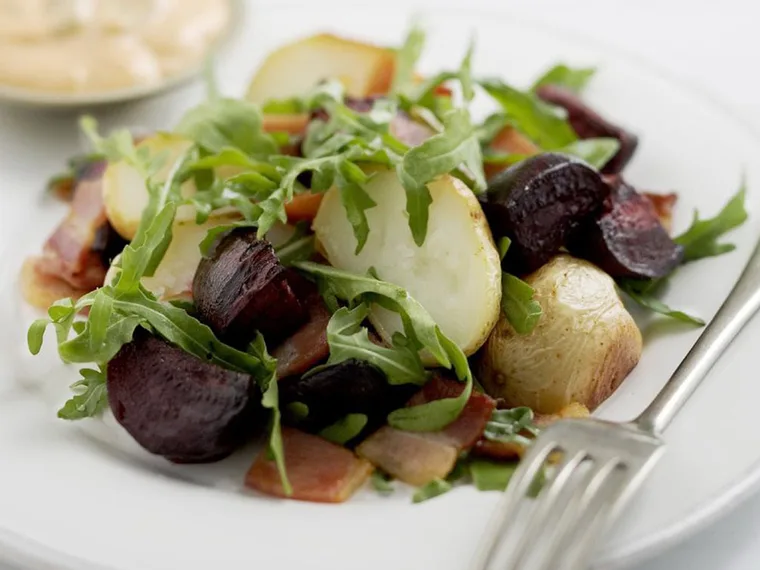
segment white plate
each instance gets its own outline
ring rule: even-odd
[[[95,422],[72,425],[53,419],[71,376],[61,365],[24,356],[23,329],[31,313],[20,308],[14,275],[23,255],[37,251],[49,228],[60,218],[62,208],[39,196],[45,179],[78,147],[74,116],[41,119],[35,115],[0,110],[0,164],[3,205],[0,209],[0,241],[4,248],[0,273],[4,283],[0,378],[0,555],[39,568],[149,570],[225,568],[416,569],[458,570],[466,566],[497,496],[464,488],[422,505],[411,506],[407,492],[383,499],[366,490],[345,505],[329,506],[274,500],[243,491],[240,483],[252,452],[243,452],[217,465],[177,467],[140,453],[120,431],[104,429]],[[431,40],[422,65],[427,72],[458,64],[472,29],[479,33],[475,68],[480,74],[499,75],[522,85],[547,65],[559,59],[575,64],[598,64],[601,70],[588,91],[588,100],[641,135],[641,147],[627,175],[639,188],[681,192],[675,221],[678,231],[688,224],[694,206],[713,214],[737,188],[743,168],[752,182],[760,181],[760,142],[729,115],[665,77],[606,48],[576,40],[514,17],[437,10],[425,17]],[[753,488],[760,474],[760,432],[754,423],[760,391],[755,372],[760,360],[752,340],[760,333],[760,321],[755,319],[727,353],[666,434],[668,451],[623,521],[600,551],[596,567],[617,568],[667,545],[724,512]],[[245,30],[218,71],[224,89],[239,94],[265,51],[294,36],[327,29],[394,43],[401,39],[405,17],[373,9],[370,19],[359,9],[310,8],[305,5],[248,14]],[[646,337],[645,355],[635,371],[598,413],[605,418],[627,419],[638,413],[657,391],[699,335],[699,330],[672,323],[655,323],[637,313]],[[668,301],[710,319],[737,277],[759,232],[759,217],[753,216],[748,224],[729,238],[740,246],[735,253],[684,268],[673,281]],[[169,127],[201,91],[195,87],[103,117],[107,127],[119,123]],[[749,193],[749,204],[755,210],[757,194]]]

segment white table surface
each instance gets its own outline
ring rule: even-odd
[[[760,12],[760,3],[748,0],[572,0],[383,0],[381,9],[388,10],[394,4],[403,10],[415,6],[466,6],[470,9],[489,9],[508,10],[547,20],[557,27],[599,40],[648,60],[720,101],[760,131],[760,35],[757,28]],[[757,570],[760,566],[760,493],[723,519],[672,549],[638,566],[635,570]],[[379,8],[377,2],[355,2],[351,5],[366,4],[369,11]],[[260,7],[277,0],[258,1]],[[0,570],[21,570],[1,566]],[[707,456],[705,468],[710,468]]]

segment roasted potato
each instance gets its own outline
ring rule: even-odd
[[[607,399],[639,361],[642,349],[641,333],[619,297],[613,279],[590,263],[562,253],[525,279],[535,289],[535,298],[541,305],[543,313],[535,329],[528,335],[517,334],[503,315],[489,337],[483,349],[479,365],[479,378],[489,395],[505,399],[508,406],[528,406],[540,414],[555,414],[575,401],[592,410]]]
[[[392,50],[383,47],[346,39],[329,34],[318,34],[287,44],[270,53],[259,68],[248,88],[247,99],[260,104],[272,99],[288,98],[302,95],[326,79],[339,79],[344,85],[348,95],[358,97],[387,93],[394,74],[396,56]]]
[[[500,260],[482,210],[471,190],[460,180],[448,175],[439,177],[428,185],[432,198],[427,236],[422,246],[416,246],[409,228],[406,210],[406,194],[395,172],[390,169],[375,172],[365,189],[377,206],[366,211],[370,231],[366,244],[359,254],[355,253],[357,242],[337,189],[333,188],[326,193],[313,224],[317,239],[326,257],[334,267],[361,274],[374,267],[381,278],[405,288],[429,312],[444,334],[458,344],[467,355],[472,354],[482,345],[498,318],[501,296],[501,275]],[[369,317],[383,339],[389,343],[395,332],[402,330],[401,320],[395,313],[376,307]]]

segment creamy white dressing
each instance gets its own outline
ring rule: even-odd
[[[47,91],[72,92],[94,92],[149,85],[185,71],[201,62],[210,47],[228,28],[231,18],[230,0],[0,0],[0,84]]]

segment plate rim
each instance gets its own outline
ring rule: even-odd
[[[659,531],[636,540],[596,560],[593,566],[594,570],[613,570],[626,567],[658,555],[723,518],[735,509],[746,498],[760,492],[760,457],[752,466],[710,498],[689,512],[685,518],[664,527]],[[515,18],[522,24],[555,34],[583,46],[604,50],[650,74],[671,84],[712,108],[760,144],[760,128],[742,112],[700,84],[674,69],[670,69],[654,60],[625,48],[601,39],[584,36],[581,31],[565,28],[519,9],[476,6],[467,10],[467,14],[480,18],[492,16]],[[113,566],[91,561],[76,555],[67,554],[0,525],[0,561],[41,570],[117,570]],[[197,74],[198,70],[183,78],[175,77],[175,83],[150,93],[156,93],[172,89],[193,79]],[[274,9],[304,5],[304,0],[282,0],[273,5]],[[434,7],[437,12],[462,13],[465,9],[448,5]],[[344,0],[322,0],[328,8],[347,5]],[[434,8],[431,4],[419,8],[415,13],[422,14]],[[230,0],[234,8],[248,3],[243,0]],[[230,39],[239,32],[240,26],[233,25]],[[258,4],[254,10],[265,10],[269,7]],[[220,46],[215,53],[223,54],[224,47]],[[4,257],[4,247],[0,247],[0,258]],[[6,284],[16,284],[16,280],[9,280]],[[0,100],[4,101],[0,87]]]

